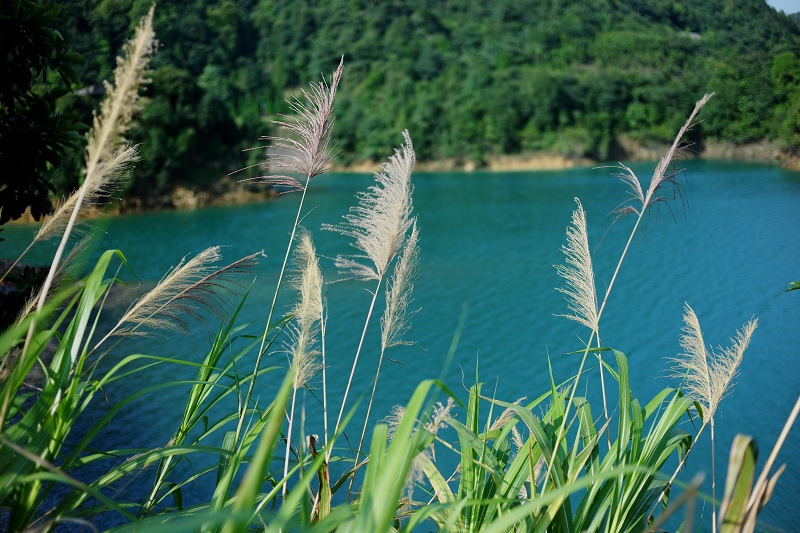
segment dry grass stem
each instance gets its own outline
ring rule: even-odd
[[[376,184],[370,187],[368,192],[358,194],[359,204],[351,208],[341,224],[335,226],[327,225],[322,227],[356,239],[352,246],[364,253],[353,255],[339,255],[336,259],[336,266],[342,272],[351,277],[365,280],[382,278],[389,264],[403,246],[406,235],[413,222],[411,214],[413,208],[411,176],[415,166],[415,155],[408,131],[404,131],[403,136],[406,143],[389,158],[389,162],[382,165],[383,173],[375,173]]]
[[[565,281],[566,286],[555,289],[565,295],[571,314],[560,315],[584,325],[591,330],[596,327],[598,319],[597,299],[592,261],[589,247],[586,215],[579,198],[574,198],[578,208],[572,212],[572,222],[566,231],[567,245],[561,247],[565,257],[566,265],[555,265],[557,272]]]
[[[685,390],[701,404],[704,410],[703,417],[704,422],[712,420],[720,402],[730,391],[733,380],[737,374],[744,353],[757,326],[757,319],[752,319],[745,324],[741,331],[737,331],[730,347],[724,348],[720,347],[711,351],[706,349],[698,319],[693,309],[686,303],[685,308],[683,334],[680,341],[683,353],[673,359],[674,366],[672,376],[686,379]]]
[[[162,330],[180,332],[189,332],[186,317],[201,319],[201,309],[210,310],[224,319],[222,310],[228,304],[228,298],[238,294],[241,287],[235,280],[238,275],[251,272],[257,262],[260,252],[243,258],[222,268],[218,268],[212,264],[220,259],[220,247],[215,246],[205,250],[186,262],[182,262],[166,274],[156,287],[136,301],[123,316],[110,334],[123,335],[145,334],[139,328],[146,325],[149,330]]]
[[[402,340],[402,336],[410,329],[410,321],[417,311],[408,311],[408,307],[412,302],[413,283],[418,275],[418,263],[419,249],[418,242],[419,234],[417,226],[413,223],[411,231],[400,257],[395,265],[394,273],[388,284],[386,292],[386,308],[381,320],[382,331],[381,344],[382,352],[390,347],[403,344],[410,344],[409,341]]]

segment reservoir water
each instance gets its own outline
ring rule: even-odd
[[[385,419],[394,404],[404,404],[421,379],[439,377],[462,313],[466,316],[452,365],[447,370],[444,381],[464,401],[477,373],[489,393],[505,400],[532,399],[549,390],[548,360],[559,382],[576,373],[581,356],[571,355],[589,336],[584,327],[557,315],[568,312],[553,265],[564,261],[561,248],[576,196],[585,206],[599,292],[605,291],[634,221],[609,214],[628,197],[626,187],[605,168],[551,172],[414,174],[414,203],[421,235],[421,255],[412,308],[418,309],[407,337],[414,345],[395,347],[387,355],[401,364],[387,363],[382,373],[372,418]],[[800,293],[783,291],[800,278],[800,173],[758,164],[705,161],[685,161],[682,193],[649,214],[620,271],[600,327],[603,344],[628,354],[634,394],[644,403],[666,386],[678,386],[678,380],[668,378],[671,357],[678,355],[684,301],[696,310],[707,344],[728,346],[735,331],[754,315],[760,320],[732,392],[722,403],[716,415],[717,491],[721,495],[730,445],[737,432],[755,436],[764,462],[800,391]],[[288,193],[269,203],[123,216],[102,220],[104,248],[121,249],[144,287],[153,285],[184,257],[218,244],[229,262],[262,249],[266,255],[238,322],[256,321],[254,335],[262,326],[300,197]],[[329,317],[326,341],[329,365],[329,397],[341,398],[371,298],[372,284],[347,281],[325,286]],[[346,238],[319,228],[324,223],[337,223],[372,180],[370,175],[342,174],[315,177],[309,189],[303,225],[313,233],[326,281],[339,279],[330,257],[350,251]],[[142,400],[123,410],[101,437],[103,446],[131,448],[163,445],[171,435],[185,403],[185,388],[174,388]],[[777,462],[789,464],[762,516],[763,527],[794,531],[800,521],[800,427],[792,429]],[[136,339],[119,357],[135,352],[200,360],[219,321],[211,316],[206,326],[195,324],[192,335]],[[354,400],[364,393],[377,363],[380,307],[373,318],[355,381]],[[14,224],[2,233],[4,255],[9,257],[25,248],[34,227]],[[704,470],[710,479],[710,443],[706,432],[690,458],[683,481]],[[322,433],[318,420],[321,380],[317,377],[305,397],[308,433]],[[593,402],[598,400],[598,371],[593,367],[582,382]],[[119,401],[139,385],[128,383],[107,388],[109,402]],[[164,374],[148,373],[148,384],[186,371],[163,365]],[[53,250],[44,247],[33,251],[27,262],[48,262]],[[636,163],[633,167],[646,187],[653,165]],[[295,295],[284,288],[279,311],[288,311]],[[270,354],[268,364],[286,365],[285,353]],[[277,377],[257,392],[267,399]],[[363,419],[366,401],[361,403],[354,420]],[[710,507],[705,506],[703,524],[710,524]],[[98,401],[97,412],[108,408]]]

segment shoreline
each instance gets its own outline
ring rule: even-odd
[[[472,160],[461,158],[446,158],[428,161],[418,161],[414,170],[422,172],[498,172],[562,170],[583,167],[588,167],[622,161],[657,161],[669,148],[668,144],[643,143],[621,135],[617,140],[608,161],[600,161],[588,158],[571,158],[549,152],[528,152],[489,156],[479,165]],[[278,197],[277,192],[267,184],[255,182],[237,182],[229,176],[225,176],[202,188],[190,188],[180,184],[170,191],[150,198],[129,197],[112,203],[99,216],[153,212],[171,210],[189,210],[222,205],[241,205],[266,201]],[[766,141],[741,145],[717,141],[704,141],[694,146],[688,153],[687,159],[700,159],[754,162],[778,165],[789,170],[800,171],[800,156],[789,154],[772,142]],[[338,173],[370,173],[380,171],[380,163],[372,160],[343,165],[333,164],[329,172]],[[29,223],[35,222],[27,211],[20,219],[8,223],[18,222]]]
[[[425,172],[462,172],[485,171],[495,172],[512,171],[560,170],[626,161],[650,161],[657,162],[670,147],[670,144],[642,143],[623,135],[618,138],[608,160],[602,161],[589,158],[571,158],[550,152],[532,152],[487,156],[483,164],[478,165],[474,161],[462,158],[446,158],[429,161],[418,161],[414,170]],[[709,140],[699,143],[689,151],[687,159],[702,159],[740,161],[769,163],[779,165],[790,170],[800,170],[800,156],[795,156],[784,151],[777,144],[767,141],[737,145],[733,143]],[[370,173],[380,170],[380,162],[365,161],[343,165],[332,165],[331,172]]]

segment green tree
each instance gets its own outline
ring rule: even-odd
[[[38,219],[51,210],[50,194],[55,190],[49,178],[51,169],[60,165],[63,158],[80,145],[80,124],[75,114],[58,111],[57,100],[69,91],[72,83],[79,82],[73,66],[82,60],[81,56],[71,51],[63,37],[55,28],[59,23],[60,6],[31,0],[5,1],[0,2],[0,57],[3,63],[0,79],[0,171],[0,224],[16,219],[30,206],[33,217]]]

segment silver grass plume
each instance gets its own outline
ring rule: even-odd
[[[129,145],[113,153],[109,159],[98,164],[97,170],[92,179],[85,180],[85,192],[80,209],[84,215],[92,212],[122,182],[127,179],[135,163],[138,159],[138,147]],[[35,235],[34,241],[48,239],[61,233],[65,228],[70,214],[74,209],[78,199],[78,190],[71,195],[55,204],[52,214],[47,217]]]
[[[322,366],[317,359],[319,352],[315,346],[315,339],[321,327],[323,303],[321,293],[323,281],[312,239],[309,233],[301,228],[298,237],[295,259],[295,263],[298,273],[293,282],[294,287],[298,290],[300,297],[294,309],[294,322],[288,326],[290,340],[285,346],[290,357],[290,370],[293,382],[292,398],[286,442],[286,449],[284,461],[284,479],[288,476],[289,459],[297,391],[304,386]],[[287,487],[285,483],[282,491],[285,497]]]
[[[741,331],[737,331],[730,347],[724,348],[720,347],[710,351],[706,348],[698,319],[694,311],[689,305],[685,304],[683,333],[679,341],[684,352],[672,360],[674,365],[672,376],[686,379],[685,390],[701,404],[704,410],[703,419],[705,423],[713,419],[720,401],[727,395],[738,372],[743,355],[757,326],[757,319],[752,319],[745,324]]]
[[[381,320],[382,331],[381,342],[381,348],[382,352],[388,348],[396,345],[409,344],[409,341],[402,340],[402,336],[409,330],[411,318],[416,314],[416,310],[409,312],[408,308],[412,301],[413,284],[418,274],[418,262],[419,250],[418,241],[419,233],[415,222],[413,222],[411,232],[405,244],[403,251],[395,265],[393,276],[388,284],[386,292],[386,307]]]
[[[506,408],[496,420],[490,425],[490,430],[495,430],[504,428],[512,419],[517,415],[518,409],[510,408]],[[520,405],[527,397],[522,397],[513,402],[516,405]]]
[[[114,157],[115,149],[124,142],[123,135],[128,128],[138,95],[139,85],[147,81],[144,75],[150,57],[156,45],[152,24],[154,4],[137,27],[134,39],[128,42],[124,48],[125,58],[118,58],[115,73],[115,87],[105,82],[107,95],[102,104],[100,117],[95,113],[92,128],[87,135],[86,162],[86,174],[83,184],[76,193],[71,211],[65,210],[50,218],[61,220],[70,212],[61,240],[52,260],[49,273],[42,286],[37,304],[37,310],[41,311],[52,285],[73,227],[89,190],[103,190],[105,186],[97,185],[119,172],[120,167],[108,163],[117,160],[123,165],[135,159],[135,151],[118,157]],[[31,322],[22,351],[24,358],[35,332],[35,322]],[[128,147],[123,152],[132,149]]]
[[[349,214],[343,216],[344,222],[336,226],[326,225],[322,228],[356,239],[352,246],[364,253],[353,255],[338,255],[335,262],[338,269],[354,278],[365,280],[382,278],[389,264],[403,246],[407,232],[413,222],[411,214],[413,208],[411,176],[415,165],[415,155],[410,137],[407,130],[403,132],[405,144],[390,157],[388,162],[382,165],[383,172],[375,174],[376,183],[365,192],[357,195],[359,204],[350,208]]]
[[[323,280],[314,246],[310,234],[306,231],[300,231],[295,259],[298,275],[293,284],[301,296],[294,309],[294,323],[289,325],[289,334],[292,341],[285,345],[290,356],[293,376],[293,386],[295,390],[302,388],[321,366],[315,358],[319,353],[315,346],[315,338],[319,330],[322,317],[323,302],[321,293]]]
[[[589,244],[585,212],[579,199],[575,198],[577,207],[572,214],[571,225],[566,228],[567,246],[562,245],[562,251],[565,256],[566,265],[555,265],[557,272],[565,281],[565,286],[555,289],[564,294],[571,314],[560,315],[577,322],[592,330],[596,327],[598,319],[598,311],[595,281]]]
[[[339,65],[332,75],[330,85],[323,80],[310,86],[309,90],[302,89],[302,99],[295,98],[288,102],[294,115],[280,115],[285,120],[273,121],[276,125],[286,132],[286,136],[267,136],[260,139],[272,141],[270,148],[276,153],[269,154],[264,164],[304,176],[309,180],[325,172],[335,157],[330,146],[330,139],[335,119],[333,108],[336,93],[343,71],[343,56]],[[305,187],[295,178],[284,175],[260,176],[252,179],[288,187],[292,190],[301,190]]]
[[[124,136],[129,129],[133,113],[137,106],[140,85],[148,83],[147,66],[157,46],[152,25],[154,10],[154,5],[137,26],[134,38],[124,45],[122,57],[116,57],[117,64],[114,73],[114,85],[104,80],[106,95],[101,104],[99,115],[96,111],[93,116],[93,128],[86,134],[87,144],[85,151],[86,175],[82,188],[86,191],[81,198],[80,210],[88,210],[95,206],[124,180],[138,158],[137,148],[126,144]],[[66,225],[66,220],[80,198],[78,190],[64,201],[60,202],[37,233],[35,239],[41,240],[59,233]]]
[[[218,268],[213,264],[220,259],[220,246],[215,246],[204,250],[188,261],[182,260],[178,266],[170,270],[154,288],[135,302],[128,310],[109,334],[124,335],[144,334],[139,328],[146,325],[149,330],[163,330],[179,332],[189,332],[187,317],[201,319],[201,309],[210,310],[224,319],[222,310],[228,302],[228,298],[237,295],[242,287],[236,280],[236,276],[253,271],[261,252],[247,256],[224,267]]]
[[[622,164],[618,165],[622,172],[617,176],[629,186],[629,194],[631,199],[642,205],[638,208],[630,204],[622,205],[615,210],[619,216],[631,213],[639,214],[654,204],[666,200],[657,193],[666,185],[680,186],[679,173],[670,170],[675,159],[687,148],[687,144],[682,144],[682,140],[687,131],[694,125],[694,121],[701,108],[713,97],[715,93],[705,94],[696,104],[690,116],[679,131],[667,153],[661,158],[655,169],[646,193],[642,188],[639,179],[631,169]]]

